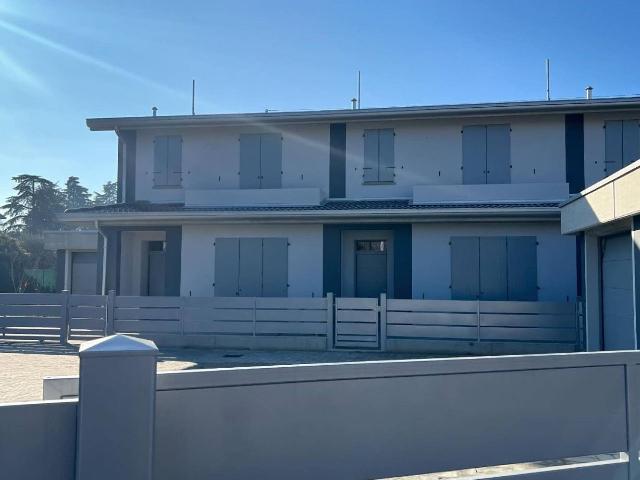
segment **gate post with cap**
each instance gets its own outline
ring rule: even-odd
[[[156,383],[156,364],[158,349],[152,341],[120,335],[114,335],[84,343],[79,350],[80,362],[79,398],[77,422],[77,442],[76,479],[107,480],[152,480],[152,473]]]

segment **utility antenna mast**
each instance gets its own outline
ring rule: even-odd
[[[195,79],[193,79],[192,82],[192,115],[195,115]]]
[[[357,94],[357,106],[359,110],[361,107],[361,73],[359,69],[358,71],[358,75]]]
[[[545,64],[546,62],[546,100],[550,102],[550,61],[547,57]]]

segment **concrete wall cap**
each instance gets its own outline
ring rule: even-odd
[[[127,336],[125,335],[118,334],[102,338],[87,342],[81,345],[79,351],[80,356],[108,356],[149,355],[157,356],[158,349],[154,342],[149,340]]]

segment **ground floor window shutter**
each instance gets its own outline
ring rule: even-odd
[[[215,242],[215,296],[272,297],[288,297],[288,238],[219,238]]]
[[[537,277],[537,242],[535,236],[519,236],[509,237],[499,236],[469,237],[452,237],[450,242],[451,248],[451,298],[457,300],[471,300],[478,299],[490,301],[510,300],[515,301],[536,301],[538,296]]]

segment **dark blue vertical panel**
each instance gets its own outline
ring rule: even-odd
[[[116,227],[103,227],[100,231],[106,238],[106,272],[102,273],[102,268],[98,269],[99,276],[98,281],[99,283],[103,275],[105,279],[105,293],[111,290],[115,290],[118,295],[119,293],[120,259],[121,247],[121,229]],[[98,254],[98,265],[102,266],[102,256]],[[99,250],[101,246],[99,241]],[[103,244],[102,249],[105,249]]]
[[[180,296],[181,266],[181,253],[182,229],[180,225],[175,227],[167,227],[165,230],[166,250],[165,255],[165,295],[170,296]]]
[[[330,124],[330,165],[329,196],[332,198],[344,198],[346,195],[346,124],[342,123]]]
[[[569,185],[570,193],[577,193],[585,188],[584,167],[584,118],[583,114],[567,114],[565,117],[565,152],[566,174],[566,181]]]
[[[508,295],[507,278],[507,242],[506,237],[498,236],[492,236],[490,237],[480,237],[479,242],[480,288],[480,300],[497,301],[507,300]]]
[[[394,294],[395,298],[404,299],[408,299],[412,298],[412,224],[400,224],[393,227],[394,235]]]
[[[121,174],[123,178],[119,177],[118,188],[118,202],[122,202],[131,203],[135,202],[135,187],[136,165],[136,139],[137,135],[135,130],[123,131],[119,133],[119,175]],[[121,191],[124,184],[124,192]],[[121,167],[123,172],[120,172]]]

